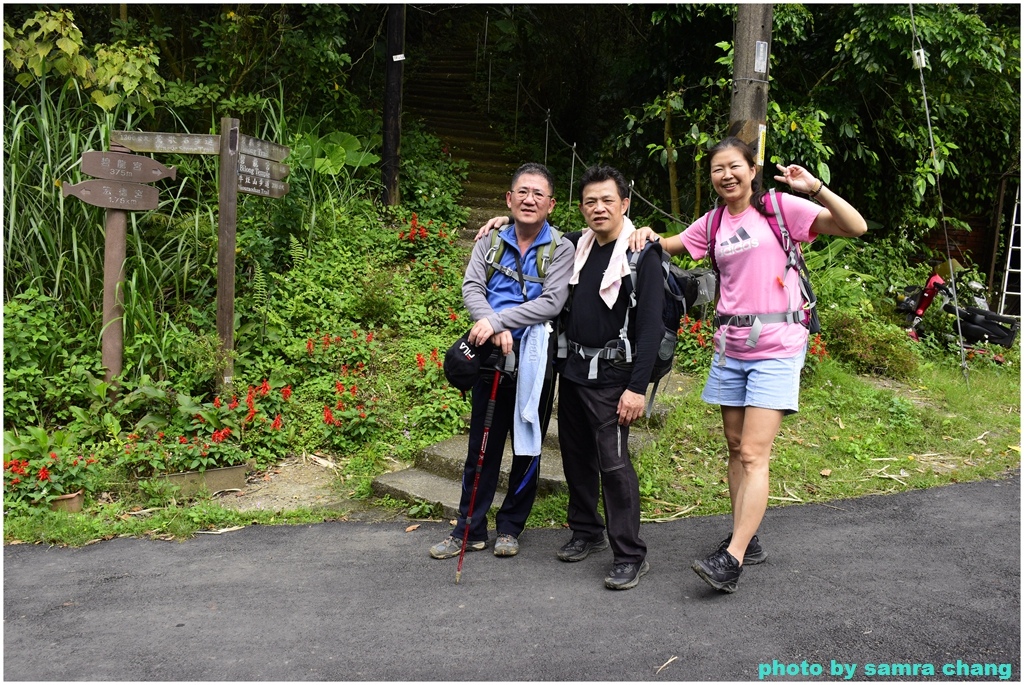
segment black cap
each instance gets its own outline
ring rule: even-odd
[[[468,333],[456,341],[446,352],[443,367],[446,378],[453,387],[464,392],[473,388],[479,378],[482,366],[494,352],[494,345],[489,342],[477,347],[468,342]]]

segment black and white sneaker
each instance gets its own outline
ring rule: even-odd
[[[702,560],[696,560],[691,567],[703,580],[717,590],[729,593],[735,592],[742,569],[737,560],[725,550],[719,550]]]
[[[767,555],[760,543],[756,534],[750,540],[744,553],[743,565],[754,565],[762,563],[767,560]],[[731,543],[732,535],[731,533],[717,546],[717,551],[725,551]]]
[[[649,563],[645,560],[638,564],[634,563],[623,563],[615,564],[609,576],[605,578],[605,584],[607,588],[615,590],[624,590],[633,588],[638,584],[640,577],[646,574],[649,570]]]
[[[581,539],[574,536],[571,540],[560,548],[557,553],[557,557],[561,560],[567,562],[575,562],[583,560],[593,552],[605,550],[609,547],[609,543],[606,537],[602,537],[599,541],[590,541]]]

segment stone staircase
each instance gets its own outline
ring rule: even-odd
[[[475,67],[475,49],[452,47],[421,65],[411,73],[403,94],[405,116],[418,119],[447,145],[452,158],[468,161],[468,179],[463,185],[462,203],[470,212],[465,231],[475,234],[476,228],[493,216],[507,213],[505,198],[512,174],[521,162],[507,156],[504,141],[488,123],[485,115],[477,110],[471,94]]]
[[[421,501],[439,506],[448,518],[457,518],[463,468],[468,454],[468,434],[462,434],[423,449],[417,456],[413,466],[378,476],[372,483],[373,492],[378,496],[388,495],[393,498],[414,503]],[[672,405],[670,398],[686,391],[695,380],[678,374],[672,374],[661,381],[650,419],[643,418],[630,427],[629,446],[631,454],[635,456],[644,445],[656,439],[658,431],[663,425]],[[543,443],[537,494],[544,495],[565,491],[565,480],[558,443],[557,405]],[[499,506],[505,495],[512,458],[510,440],[506,440],[495,506]]]

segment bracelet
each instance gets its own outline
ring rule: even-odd
[[[819,179],[819,186],[813,192],[809,193],[809,198],[815,198],[826,185],[823,181]]]
[[[651,236],[650,241],[658,244],[661,240],[661,236],[659,234],[655,233]]]

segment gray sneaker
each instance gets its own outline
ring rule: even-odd
[[[499,534],[496,539],[494,546],[493,552],[495,556],[515,556],[519,551],[519,544],[517,538],[509,534]]]
[[[449,536],[448,538],[430,548],[430,556],[436,559],[444,559],[458,556],[461,552],[463,541],[462,539]],[[466,544],[466,552],[484,550],[487,546],[487,541],[468,541]]]

